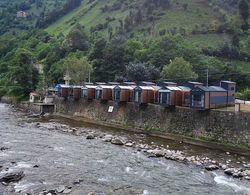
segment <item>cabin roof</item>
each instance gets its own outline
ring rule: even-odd
[[[222,84],[222,82],[225,83],[232,84],[236,84],[236,82],[228,81],[221,81]]]
[[[73,88],[82,88],[84,86],[73,86]]]
[[[81,88],[83,89],[94,88],[94,89],[98,86],[94,85],[86,85]]]
[[[196,88],[198,88],[206,92],[226,92],[228,91],[223,88],[218,86],[208,86],[210,87],[203,86],[199,86]]]
[[[136,85],[136,83],[134,82],[124,82],[121,84],[128,85]]]
[[[177,86],[183,91],[190,91],[192,90],[188,87],[184,86]]]
[[[117,82],[108,82],[109,85],[119,85],[121,83]]]
[[[121,89],[127,89],[132,90],[137,86],[124,86],[120,85],[115,87],[119,87]]]
[[[141,83],[141,84],[149,86],[156,85],[155,83],[146,81],[143,81],[139,83]]]
[[[199,85],[203,85],[204,84],[199,82],[193,81],[188,81],[189,84]]]
[[[141,88],[143,90],[153,90],[155,89],[151,86],[138,86],[138,88]]]
[[[172,91],[179,91],[182,90],[178,87],[170,86],[166,86],[166,88]]]
[[[112,85],[100,85],[95,88],[111,89],[112,89],[116,86]]]

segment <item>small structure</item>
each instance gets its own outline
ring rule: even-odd
[[[228,91],[228,105],[234,105],[235,103],[235,95],[236,87],[236,83],[231,81],[221,81],[220,84],[220,86]]]
[[[183,86],[185,86],[191,89],[193,89],[199,86],[203,86],[203,83],[191,81],[190,81]]]
[[[93,85],[86,85],[82,87],[82,98],[86,100],[91,100],[95,99],[95,95],[97,86]]]
[[[131,102],[133,99],[133,88],[134,90],[135,86],[127,86],[117,85],[114,89],[114,101],[119,102]]]
[[[68,85],[60,84],[56,86],[58,90],[58,96],[61,97],[68,98],[70,94],[70,86]]]
[[[82,90],[82,86],[73,86],[73,97],[75,100],[79,100],[81,98]]]
[[[215,108],[227,106],[229,102],[228,101],[228,91],[225,89],[221,87],[215,86],[211,86],[207,87],[203,86],[199,86],[191,90],[190,96],[191,98],[190,103],[190,107],[195,109],[202,110],[210,109]]]
[[[138,86],[134,88],[133,93],[133,97],[134,103],[139,105],[142,104],[154,103],[155,101],[155,89],[151,86]]]
[[[111,85],[119,85],[121,83],[117,82],[109,82],[106,84]]]
[[[41,101],[41,95],[39,93],[35,92],[31,92],[30,95],[29,102],[32,103],[38,102]]]
[[[189,107],[190,105],[190,95],[191,89],[187,87],[183,86],[178,86],[179,90],[180,89],[177,93],[178,98],[178,102],[177,104],[178,106]]]
[[[101,85],[97,86],[95,90],[96,90],[96,94],[95,92],[96,98],[97,100],[104,101],[112,100],[113,96],[113,90],[115,86],[109,85]]]
[[[163,106],[168,107],[177,106],[181,104],[181,92],[180,94],[181,89],[179,87],[165,86],[163,87],[161,87],[159,91],[159,104],[161,104]]]

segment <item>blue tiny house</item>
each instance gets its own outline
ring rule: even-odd
[[[215,86],[211,86],[207,87],[203,86],[199,86],[191,90],[190,98],[190,107],[196,109],[201,110],[205,110],[215,108],[223,107],[228,105],[228,91],[225,89],[221,87]]]

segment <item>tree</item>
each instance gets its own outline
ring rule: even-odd
[[[15,53],[11,66],[9,68],[9,72],[7,73],[9,76],[9,86],[10,84],[9,91],[8,90],[9,95],[20,96],[28,95],[32,90],[34,90],[37,83],[37,78],[38,74],[32,63],[32,56],[30,52],[28,50],[24,49],[18,49]]]
[[[242,30],[247,31],[249,28],[248,20],[249,16],[249,6],[247,1],[245,0],[240,0],[239,5],[239,12],[241,17],[243,21],[242,26],[241,25]]]
[[[86,57],[83,57],[79,58],[79,59],[74,56],[73,57],[69,57],[65,60],[64,65],[64,70],[68,70],[70,75],[72,79],[72,82],[76,84],[80,84],[86,81],[88,81],[87,80],[92,72],[93,72],[93,68],[91,63],[90,63]]]
[[[168,64],[164,66],[164,67],[161,74],[163,78],[170,79],[177,81],[187,81],[193,79],[197,79],[198,75],[192,70],[192,65],[181,57],[176,57],[175,59]]]
[[[126,70],[125,74],[126,80],[131,81],[146,81],[155,80],[159,79],[160,75],[160,74],[159,70],[151,65],[146,66],[148,65],[141,63],[128,63],[130,64],[126,66]]]
[[[83,30],[78,27],[75,28],[68,34],[67,39],[67,44],[69,48],[73,51],[79,50],[81,51],[85,51],[89,48],[89,44],[87,35],[83,32]]]

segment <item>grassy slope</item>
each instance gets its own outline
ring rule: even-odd
[[[149,36],[158,36],[158,32],[163,29],[170,30],[170,29],[183,27],[189,32],[194,29],[197,24],[199,25],[204,24],[208,25],[212,23],[217,20],[216,15],[211,7],[208,6],[207,0],[190,0],[188,3],[188,7],[187,11],[184,11],[182,6],[187,0],[175,0],[172,4],[171,8],[164,11],[160,10],[155,10],[154,13],[157,14],[161,13],[160,19],[156,21],[154,28],[154,32]],[[105,22],[105,20],[108,16],[117,18],[116,20],[110,23],[114,30],[119,24],[119,19],[124,19],[128,14],[129,10],[121,10],[109,12],[102,13],[100,9],[102,7],[106,4],[111,5],[117,0],[100,0],[92,9],[88,8],[91,6],[85,0],[79,8],[62,18],[58,21],[47,28],[47,31],[52,34],[57,34],[61,33],[67,34],[73,26],[75,20],[76,21],[85,26],[87,33],[91,27]],[[140,29],[149,27],[153,25],[147,21],[139,26],[135,28],[136,35]],[[102,34],[107,34],[107,30],[103,30]],[[201,36],[198,36],[197,42],[201,39]],[[138,4],[142,3],[142,0],[138,0]]]

